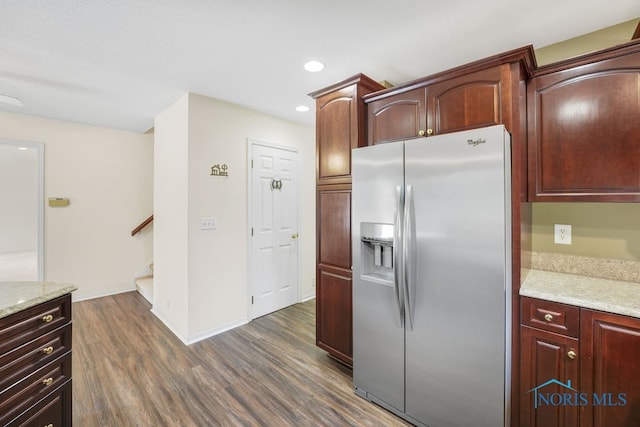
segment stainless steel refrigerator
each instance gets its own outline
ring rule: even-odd
[[[353,377],[356,393],[414,423],[431,427],[493,427],[509,425],[511,276],[510,136],[502,125],[480,129],[354,149],[352,153],[353,331]]]

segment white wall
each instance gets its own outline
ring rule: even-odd
[[[131,277],[152,259],[152,230],[148,229],[135,237],[130,237],[130,231],[153,212],[153,136],[8,113],[0,112],[0,138],[44,143],[45,149],[45,197],[69,197],[71,206],[61,208],[45,207],[45,280],[74,283],[80,288],[72,295],[75,301],[134,289]]]
[[[153,311],[181,340],[188,336],[188,302],[189,284],[188,265],[189,259],[188,236],[188,170],[189,166],[188,115],[188,95],[186,95],[155,119],[154,166],[154,298]]]
[[[173,109],[188,110],[188,219],[174,227],[188,226],[188,284],[174,280],[170,283],[161,278],[158,254],[167,246],[174,244],[170,235],[160,234],[160,221],[155,224],[156,282],[161,281],[163,287],[175,286],[187,290],[189,298],[187,311],[180,314],[168,312],[164,307],[168,302],[173,308],[174,302],[168,299],[172,292],[159,291],[153,303],[163,318],[188,317],[188,333],[178,335],[184,342],[192,342],[246,322],[249,315],[249,293],[247,279],[247,138],[295,147],[299,150],[300,167],[299,230],[300,263],[299,267],[300,293],[303,298],[315,295],[314,281],[315,275],[315,132],[313,128],[281,120],[228,103],[190,93],[187,108],[183,99],[156,120],[156,193],[155,214],[164,215],[161,210],[170,210],[169,206],[158,204],[167,184],[159,175],[167,168],[176,168],[169,156],[157,156],[161,145],[170,144],[172,139],[182,147],[185,143],[182,137],[168,135],[183,132],[181,120],[174,120],[176,129],[167,129],[168,116]],[[209,176],[211,166],[223,163],[228,165],[229,178],[223,179]],[[200,230],[200,217],[213,216],[217,221],[217,229],[208,231]],[[183,261],[181,257],[177,266],[163,268],[178,270],[180,278],[185,278]],[[174,331],[182,329],[176,325],[169,324]],[[176,197],[176,203],[184,203],[182,197]],[[182,237],[178,240],[181,248],[184,243]],[[182,206],[173,208],[182,213]],[[167,277],[173,277],[167,270]]]

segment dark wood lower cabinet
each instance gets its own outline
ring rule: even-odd
[[[35,405],[6,427],[50,426],[57,427],[72,426],[72,383],[69,381]]]
[[[556,395],[570,391],[555,382],[544,386],[549,380],[555,380],[566,384],[569,380],[573,389],[580,390],[579,375],[579,363],[577,356],[579,343],[578,339],[526,326],[521,326],[521,385],[522,389],[520,414],[521,418],[521,427],[574,427],[578,425],[578,406],[566,405],[555,405],[556,401],[549,402],[548,398],[557,399]],[[573,355],[572,359],[569,354]]]
[[[327,351],[330,355],[347,364],[352,366],[352,275],[350,270],[320,265],[317,274],[317,309],[316,313],[317,319],[317,331],[316,335],[317,345]]]
[[[28,426],[43,426],[70,427],[72,423],[72,350],[71,294],[65,295],[9,315],[0,319],[0,425],[9,427]]]
[[[581,309],[581,391],[588,394],[591,404],[581,407],[580,427],[636,427],[640,425],[640,319],[589,310]]]
[[[352,286],[351,257],[351,184],[340,184],[318,186],[316,202],[317,216],[317,225],[316,314],[316,342],[319,347],[327,351],[329,355],[350,366],[352,365]]]
[[[521,358],[520,427],[560,427],[636,427],[640,426],[640,340],[640,318],[631,317],[598,311],[557,303],[523,297],[521,306],[523,323],[520,328],[521,336]],[[566,335],[550,331],[560,329],[563,324],[567,326]],[[579,318],[579,329],[575,322]]]

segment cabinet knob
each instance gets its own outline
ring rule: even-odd
[[[54,382],[54,379],[51,377],[44,379],[42,382],[44,385],[48,387],[49,386]]]
[[[433,133],[433,129],[429,128],[428,130],[427,128],[427,135],[432,135]]]
[[[425,131],[423,130],[419,130],[418,134],[419,136],[423,136],[425,135]]]
[[[44,427],[54,427],[54,424],[50,423],[51,424],[48,424]]]
[[[544,317],[545,321],[549,322],[553,321],[553,316],[551,314],[547,313]]]
[[[42,349],[42,353],[49,355],[53,352],[54,348],[51,346],[47,347]]]
[[[572,360],[576,358],[577,355],[575,351],[573,350],[569,350],[567,354],[567,357]]]
[[[43,316],[42,319],[43,322],[48,323],[52,321],[53,320],[53,316],[51,315],[45,315],[47,316]]]

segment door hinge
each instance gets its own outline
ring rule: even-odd
[[[254,162],[252,158],[251,160],[251,168],[255,167],[254,166]]]
[[[252,295],[251,299],[251,303],[253,306],[254,302],[254,298]]]
[[[252,226],[251,231],[251,236],[255,235],[254,234],[254,230]]]

